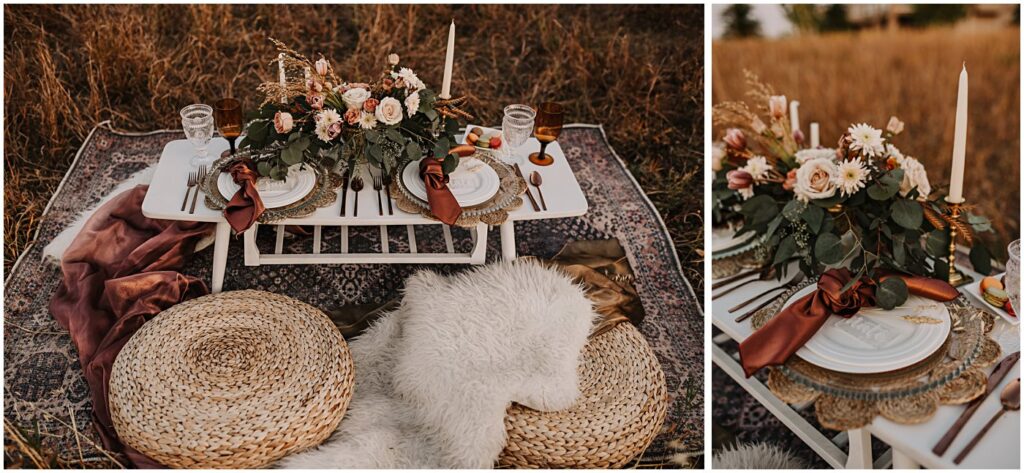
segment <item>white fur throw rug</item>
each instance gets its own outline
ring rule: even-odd
[[[576,369],[595,315],[582,290],[565,275],[530,262],[496,263],[448,277],[424,270],[408,279],[401,307],[383,317],[349,345],[355,363],[356,381],[353,400],[337,431],[320,447],[282,459],[276,467],[291,468],[491,468],[507,443],[503,417],[513,401],[538,410],[560,410],[571,406],[579,394]]]

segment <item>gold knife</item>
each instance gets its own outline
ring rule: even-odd
[[[535,211],[540,211],[540,207],[531,192],[528,185],[527,185],[526,189],[526,193]],[[525,177],[518,163],[513,165],[516,171],[524,181],[528,182]]]
[[[934,454],[941,456],[946,452],[953,441],[963,428],[971,417],[977,410],[984,401],[995,389],[1011,370],[1020,358],[1020,352],[1018,351],[1007,356],[1002,360],[999,363],[988,378],[985,394],[970,402],[965,410],[933,449]]]

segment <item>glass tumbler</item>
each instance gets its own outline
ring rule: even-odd
[[[183,108],[180,112],[183,129],[187,139],[196,150],[190,162],[193,167],[209,166],[214,161],[209,156],[207,150],[208,145],[213,136],[215,128],[215,122],[213,114],[213,108],[204,104],[194,104]]]
[[[1020,299],[1020,241],[1019,239],[1012,242],[1008,247],[1008,260],[1006,264],[1006,272],[1004,278],[1004,285],[1012,307],[1019,315],[1021,310]]]
[[[510,164],[514,164],[518,162],[518,148],[522,146],[529,138],[533,130],[536,114],[535,110],[530,106],[522,104],[513,104],[504,108],[504,113],[502,125],[502,132],[505,150],[503,157],[505,161]]]

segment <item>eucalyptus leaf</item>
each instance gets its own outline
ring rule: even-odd
[[[888,200],[898,193],[903,176],[903,170],[897,169],[883,174],[875,183],[868,187],[868,195],[871,199],[881,201]]]
[[[875,292],[875,296],[878,306],[886,310],[891,310],[903,304],[908,299],[908,289],[904,280],[899,277],[890,277],[881,281],[877,286]]]
[[[264,176],[269,176],[271,171],[272,167],[271,163],[267,161],[261,161],[257,163],[257,171],[259,175]]]
[[[459,156],[454,154],[448,154],[442,162],[442,169],[445,174],[449,174],[454,171],[458,167],[459,161]]]
[[[838,263],[842,260],[843,255],[839,237],[831,233],[826,233],[818,236],[815,242],[814,249],[815,257],[821,262],[827,265],[833,265]]]
[[[971,248],[969,258],[974,270],[979,273],[987,276],[992,272],[991,257],[987,248],[979,242],[976,242]]]
[[[944,230],[940,229],[929,232],[925,244],[925,248],[928,254],[935,258],[943,258],[948,257],[949,237],[948,233]]]
[[[811,231],[816,234],[820,232],[823,221],[825,217],[825,212],[821,207],[813,206],[807,206],[801,215],[802,219],[807,223]]]
[[[892,204],[891,209],[892,213],[891,218],[899,225],[908,229],[915,229],[919,228],[923,222],[923,211],[920,205],[915,201],[903,198],[898,198]]]
[[[787,220],[794,223],[799,220],[804,209],[807,205],[796,199],[791,200],[783,207],[782,214]]]
[[[797,249],[797,245],[795,237],[793,235],[789,235],[781,241],[776,249],[774,259],[772,264],[776,265],[786,261],[791,258]]]

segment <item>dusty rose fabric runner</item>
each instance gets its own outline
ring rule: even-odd
[[[461,214],[463,210],[447,186],[448,178],[444,175],[441,162],[436,159],[428,157],[420,160],[420,175],[424,180],[429,204],[432,214],[439,220],[452,226]]]
[[[234,181],[240,188],[227,204],[223,212],[226,219],[236,233],[241,233],[253,225],[266,209],[260,197],[256,187],[256,182],[259,176],[256,171],[254,162],[248,158],[243,158],[233,163],[228,170]]]
[[[795,301],[741,343],[739,350],[742,365],[747,378],[765,366],[782,364],[802,347],[821,327],[832,314],[850,318],[863,307],[875,306],[875,285],[869,278],[856,281],[845,293],[840,291],[854,275],[846,268],[828,270],[820,277],[815,291]],[[889,275],[881,277],[899,277],[904,280],[910,293],[935,300],[946,301],[955,299],[960,293],[946,282],[937,279],[906,275]]]
[[[192,253],[198,240],[213,230],[212,224],[151,220],[142,215],[141,208],[148,186],[138,186],[121,194],[97,210],[66,251],[61,264],[64,279],[50,302],[50,311],[58,322],[68,330],[77,349],[92,399],[94,423],[106,449],[125,454],[137,468],[161,468],[160,464],[120,442],[113,428],[108,407],[107,388],[114,359],[127,341],[148,319],[174,304],[206,294],[208,290],[202,281],[178,272]]]

